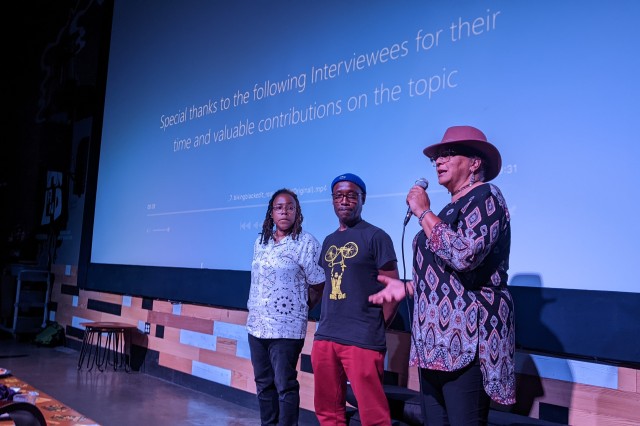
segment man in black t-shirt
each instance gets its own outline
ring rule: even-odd
[[[398,303],[381,305],[369,303],[368,297],[381,290],[383,286],[376,280],[379,274],[398,278],[397,260],[391,239],[385,231],[363,220],[361,214],[366,197],[366,187],[362,179],[350,172],[336,177],[331,185],[334,210],[339,222],[339,228],[324,239],[320,262],[325,272],[326,282],[323,294],[320,321],[317,329],[311,354],[315,385],[314,406],[320,424],[345,424],[346,400],[346,387],[349,380],[357,401],[361,423],[365,425],[379,424],[390,425],[389,407],[382,385],[386,347],[385,324],[391,321]]]

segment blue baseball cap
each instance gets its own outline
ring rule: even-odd
[[[350,173],[346,173],[338,176],[333,180],[331,186],[332,191],[336,183],[343,181],[351,182],[357,185],[361,188],[362,192],[366,194],[366,186],[363,180],[358,176],[354,174]]]

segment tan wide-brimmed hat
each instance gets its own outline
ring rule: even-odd
[[[487,182],[495,178],[500,172],[502,164],[501,156],[497,148],[488,141],[484,133],[475,127],[469,126],[453,126],[448,128],[440,142],[429,146],[422,151],[427,157],[432,158],[439,152],[445,149],[460,150],[461,155],[478,154],[485,162],[485,172],[484,181]]]

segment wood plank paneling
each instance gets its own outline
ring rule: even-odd
[[[417,367],[408,367],[408,376],[407,387],[412,390],[419,391],[420,387]]]
[[[224,314],[223,318],[221,318],[222,321],[234,324],[241,325],[245,325],[247,320],[248,313],[247,311],[229,310],[222,310]]]
[[[314,377],[312,373],[300,372],[298,376],[298,380],[300,384],[300,407],[306,409],[314,412],[314,405],[313,401],[314,395]]]
[[[618,370],[618,389],[624,391],[633,392],[637,392],[638,386],[637,382],[638,372],[635,370],[628,368],[624,368],[620,367]]]
[[[183,304],[181,307],[181,315],[186,316],[197,318],[212,320],[212,321],[221,320],[223,316],[221,310],[216,309],[212,309],[209,307],[197,305]]]
[[[190,316],[198,318],[209,319],[215,321],[219,321],[239,325],[245,325],[246,323],[248,312],[246,311],[242,311],[210,307],[199,305],[183,304],[181,307],[181,314],[184,316]]]
[[[632,420],[616,417],[612,417],[601,415],[594,415],[593,413],[585,412],[581,410],[570,410],[569,424],[579,426],[638,426],[638,423]]]
[[[604,388],[549,379],[542,379],[545,394],[539,401],[571,408],[571,410],[576,410],[591,413],[592,416],[602,416],[614,418],[626,418],[640,424],[640,394]]]
[[[177,356],[165,352],[159,353],[159,365],[168,368],[188,374],[191,374],[192,370],[192,361],[193,360]]]
[[[122,307],[121,316],[125,322],[132,323],[137,323],[138,321],[147,322],[152,322],[148,320],[149,311],[138,308],[128,307]]]
[[[195,346],[184,345],[175,341],[171,341],[166,339],[161,339],[148,335],[148,348],[156,351],[160,353],[164,353],[187,359],[194,360],[198,359],[199,357],[200,348],[194,347]]]
[[[236,356],[237,342],[233,339],[217,337],[215,351],[203,349],[180,343],[180,334],[183,329],[213,336],[214,321],[221,321],[232,324],[246,325],[247,312],[199,305],[181,304],[180,315],[173,315],[174,306],[171,302],[153,300],[153,310],[142,309],[142,297],[131,297],[131,306],[123,306],[121,317],[87,309],[87,299],[122,305],[122,295],[80,290],[77,307],[73,307],[73,297],[60,291],[62,285],[76,285],[77,269],[74,265],[70,276],[64,275],[66,265],[53,265],[52,270],[55,276],[51,300],[57,303],[56,320],[65,327],[71,325],[74,317],[84,318],[90,321],[113,321],[129,323],[137,327],[139,321],[151,323],[152,334],[147,335],[136,332],[133,339],[134,343],[158,352],[160,365],[191,375],[192,364],[195,360],[231,371],[231,387],[255,393],[253,370],[250,360]],[[632,368],[618,368],[618,389],[609,389],[549,379],[540,379],[544,394],[531,402],[530,417],[538,418],[540,402],[569,408],[569,422],[575,425],[639,425],[640,419],[640,370]],[[387,335],[388,354],[387,369],[399,374],[402,384],[402,373],[406,375],[407,386],[415,391],[419,389],[417,368],[408,368],[409,334],[390,331]],[[298,377],[301,385],[301,407],[313,412],[314,377],[312,373],[300,372]],[[309,321],[302,354],[311,355],[316,323]],[[157,325],[164,326],[164,338],[158,338],[153,335]]]
[[[231,386],[237,389],[256,394],[256,390],[253,372],[249,374],[243,371],[233,370],[231,377]]]
[[[253,368],[250,360],[242,358],[238,358],[234,356],[219,352],[202,349],[199,354],[198,361],[211,365],[226,369],[243,373],[253,377]]]
[[[122,305],[122,295],[94,292],[96,291],[90,291],[82,290],[81,295],[84,300],[92,299],[110,303],[118,304]]]
[[[70,270],[70,274],[66,275],[65,273],[67,269],[67,265],[55,264],[51,266],[51,271],[54,275],[56,281],[62,282],[66,284],[71,284],[76,285],[77,281],[77,265],[71,265]]]
[[[224,354],[231,355],[235,357],[237,349],[237,341],[232,339],[217,337],[216,340],[216,352]]]
[[[130,306],[131,309],[138,309],[143,310],[142,307],[142,300],[144,300],[140,297],[131,297],[130,300],[131,301]]]
[[[316,322],[309,321],[307,325],[307,330],[305,338],[305,342],[302,351],[302,353],[307,354],[311,354],[316,326]]]
[[[156,324],[160,324],[169,327],[194,331],[207,334],[213,334],[213,321],[202,319],[175,315],[153,311],[149,311],[148,321]]]
[[[406,386],[408,382],[408,365],[409,355],[410,337],[408,333],[403,333],[395,331],[389,331],[387,334],[387,363],[386,370],[394,372],[398,374],[398,384],[401,386]]]
[[[181,330],[176,328],[166,327],[165,329],[164,336],[163,338],[168,341],[170,341],[178,343],[180,342],[180,334]]]
[[[153,302],[153,311],[155,312],[173,314],[173,303],[167,301],[155,300]]]

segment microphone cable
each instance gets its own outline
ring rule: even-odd
[[[410,340],[410,345],[414,350],[419,360],[420,356],[413,334],[413,318],[414,314],[411,310],[409,299],[409,293],[407,287],[405,256],[404,244],[407,221],[404,225],[401,236],[401,253],[403,273],[403,279],[405,294],[405,300],[409,322]],[[422,423],[426,425],[426,410],[423,392],[423,380],[420,366],[418,364],[417,369],[419,389],[419,394],[421,411]],[[416,298],[416,283],[412,282],[414,286],[412,299]],[[408,363],[409,363],[411,356],[410,349],[408,356]],[[425,231],[421,229],[421,233]]]

